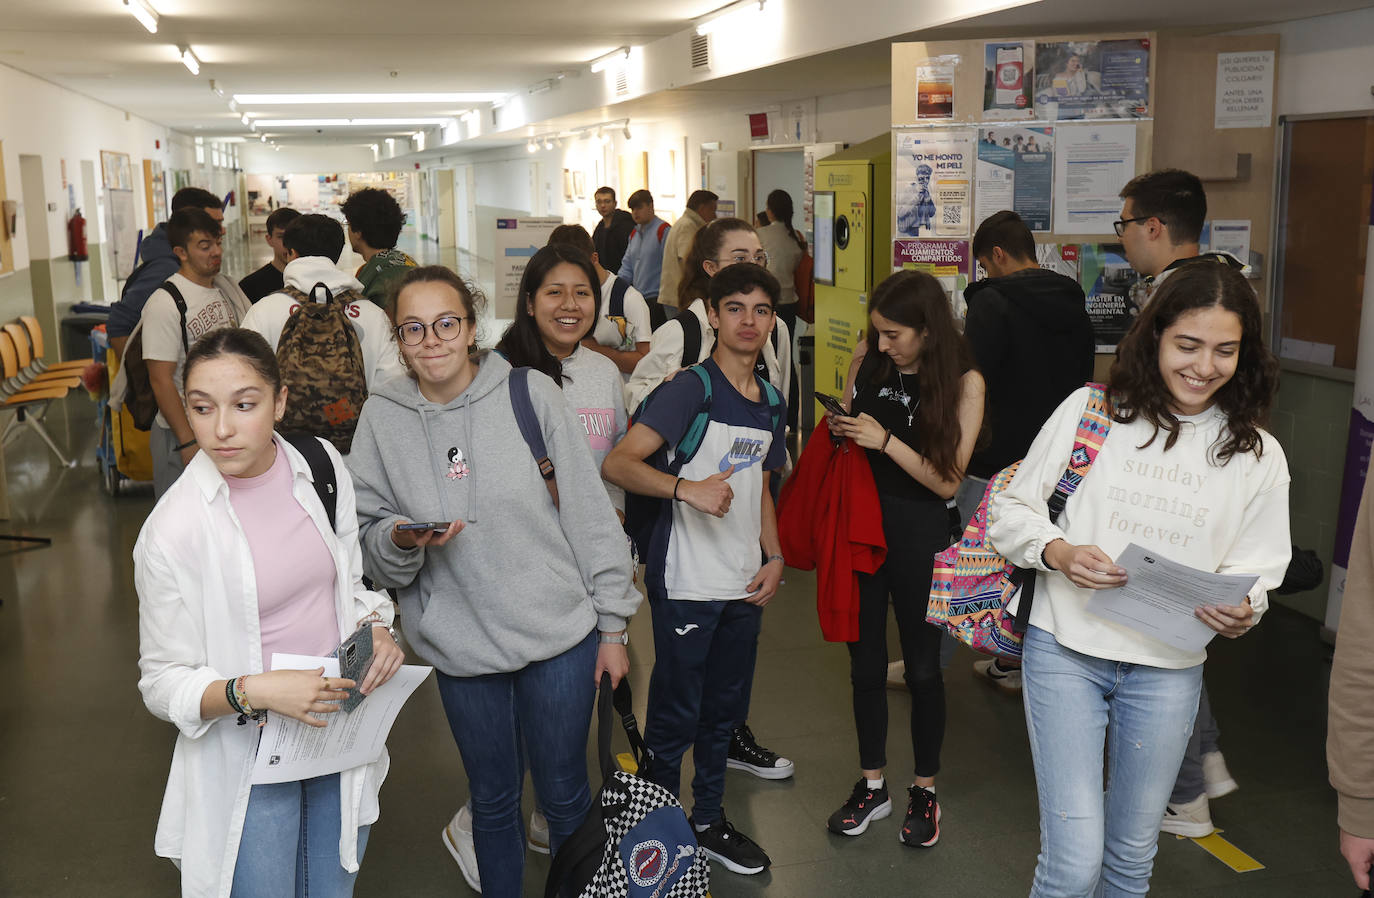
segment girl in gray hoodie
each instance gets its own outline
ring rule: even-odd
[[[441,698],[469,777],[475,843],[483,892],[488,898],[520,895],[524,848],[520,798],[526,756],[555,851],[591,808],[584,754],[596,684],[603,670],[617,677],[629,668],[622,637],[627,617],[636,609],[629,551],[582,430],[550,378],[530,371],[529,392],[556,475],[559,500],[556,506],[515,420],[507,381],[512,367],[499,355],[475,352],[476,298],[460,277],[434,265],[406,273],[391,305],[403,362],[410,373],[374,389],[363,408],[348,463],[355,485],[366,568],[378,585],[399,590],[403,629],[416,654],[437,668]],[[439,522],[442,528],[409,532],[396,529],[409,522]]]

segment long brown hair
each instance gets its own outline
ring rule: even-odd
[[[756,232],[756,228],[740,218],[727,217],[713,220],[696,232],[688,254],[683,263],[683,274],[679,284],[677,302],[679,309],[686,310],[695,299],[705,299],[709,293],[710,275],[705,271],[704,261],[716,259],[727,234],[738,231]]]
[[[943,478],[960,478],[964,473],[956,459],[962,432],[958,413],[962,389],[961,376],[976,365],[964,336],[957,330],[946,293],[935,278],[922,272],[905,270],[891,275],[874,290],[869,312],[924,333],[919,358],[919,404],[916,410],[923,446],[922,453]],[[870,379],[875,384],[892,378],[895,366],[891,359],[878,349],[878,333],[870,322],[867,335],[867,356],[876,360]]]
[[[1213,261],[1201,261],[1182,266],[1165,280],[1121,342],[1109,376],[1109,386],[1117,407],[1114,419],[1126,423],[1141,418],[1154,427],[1154,432],[1141,448],[1150,445],[1161,430],[1166,433],[1165,451],[1175,446],[1181,426],[1171,407],[1174,400],[1159,369],[1160,340],[1163,332],[1185,314],[1218,306],[1237,315],[1242,325],[1242,337],[1234,376],[1214,394],[1214,403],[1227,417],[1226,429],[1214,447],[1216,459],[1223,465],[1235,455],[1253,451],[1258,458],[1263,448],[1259,430],[1273,404],[1278,384],[1279,364],[1263,341],[1260,309],[1257,298],[1245,277],[1231,266]]]

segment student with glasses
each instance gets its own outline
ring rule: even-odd
[[[527,390],[555,474],[547,483],[515,417],[509,362],[498,354],[476,350],[477,298],[471,287],[446,267],[430,266],[408,271],[390,302],[407,377],[390,380],[371,394],[360,417],[348,464],[356,485],[361,537],[368,574],[381,586],[398,590],[406,636],[415,653],[436,668],[440,697],[469,778],[473,837],[483,895],[505,898],[521,895],[526,836],[521,815],[521,787],[527,762],[555,852],[591,807],[585,752],[596,682],[604,671],[617,679],[629,669],[623,631],[639,600],[631,585],[630,553],[581,427],[559,388],[541,371],[528,371]],[[401,530],[409,522],[434,522],[434,528]]]

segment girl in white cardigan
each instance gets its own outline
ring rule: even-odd
[[[363,588],[352,483],[336,450],[324,443],[336,484],[336,526],[331,527],[303,455],[272,431],[286,405],[274,354],[260,335],[244,329],[224,329],[203,337],[187,354],[184,383],[188,416],[200,451],[150,514],[134,547],[135,580],[140,602],[140,689],[149,711],[179,728],[155,843],[156,852],[178,863],[185,896],[350,896],[370,826],[378,817],[377,795],[389,763],[385,752],[372,764],[302,782],[250,785],[263,714],[273,711],[319,727],[354,688],[367,694],[391,677],[404,659],[389,630],[394,609],[387,597]],[[327,656],[359,627],[370,627],[374,658],[362,682],[323,676],[323,669],[269,671],[272,652]]]
[[[1198,570],[1258,577],[1242,604],[1199,606],[1195,617],[1220,635],[1235,639],[1252,628],[1267,607],[1266,591],[1280,585],[1290,556],[1287,465],[1280,445],[1259,426],[1274,401],[1278,364],[1263,344],[1259,305],[1245,277],[1225,266],[1202,261],[1177,270],[1159,290],[1120,345],[1108,384],[1115,416],[1098,456],[1056,523],[1050,521],[1046,504],[1066,466],[1089,392],[1083,388],[1068,397],[1044,426],[1006,491],[992,501],[987,535],[998,550],[1016,565],[1042,570],[1024,642],[1024,700],[1039,797],[1042,841],[1031,896],[1144,895],[1148,889],[1161,821],[1193,727],[1206,653],[1177,647],[1093,614],[1096,590],[1122,585],[1126,574],[1114,561],[1130,543]],[[1108,787],[1103,794],[1104,752]]]

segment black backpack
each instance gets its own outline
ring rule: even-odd
[[[146,361],[143,356],[143,323],[141,319],[126,346],[122,363],[126,378],[126,387],[122,402],[123,407],[128,411],[137,430],[149,431],[153,425],[159,410],[156,397],[153,391]],[[190,352],[186,332],[187,307],[184,298],[178,288],[169,279],[159,287],[170,295],[179,313],[182,345],[184,354]]]
[[[652,895],[661,898],[702,898],[709,890],[709,864],[680,803],[666,789],[619,768],[611,754],[612,708],[619,713],[638,768],[642,768],[647,752],[634,716],[628,677],[612,691],[609,674],[603,673],[598,700],[598,753],[604,781],[584,822],[560,847],[551,864],[545,890],[545,898],[564,896],[587,898]]]

